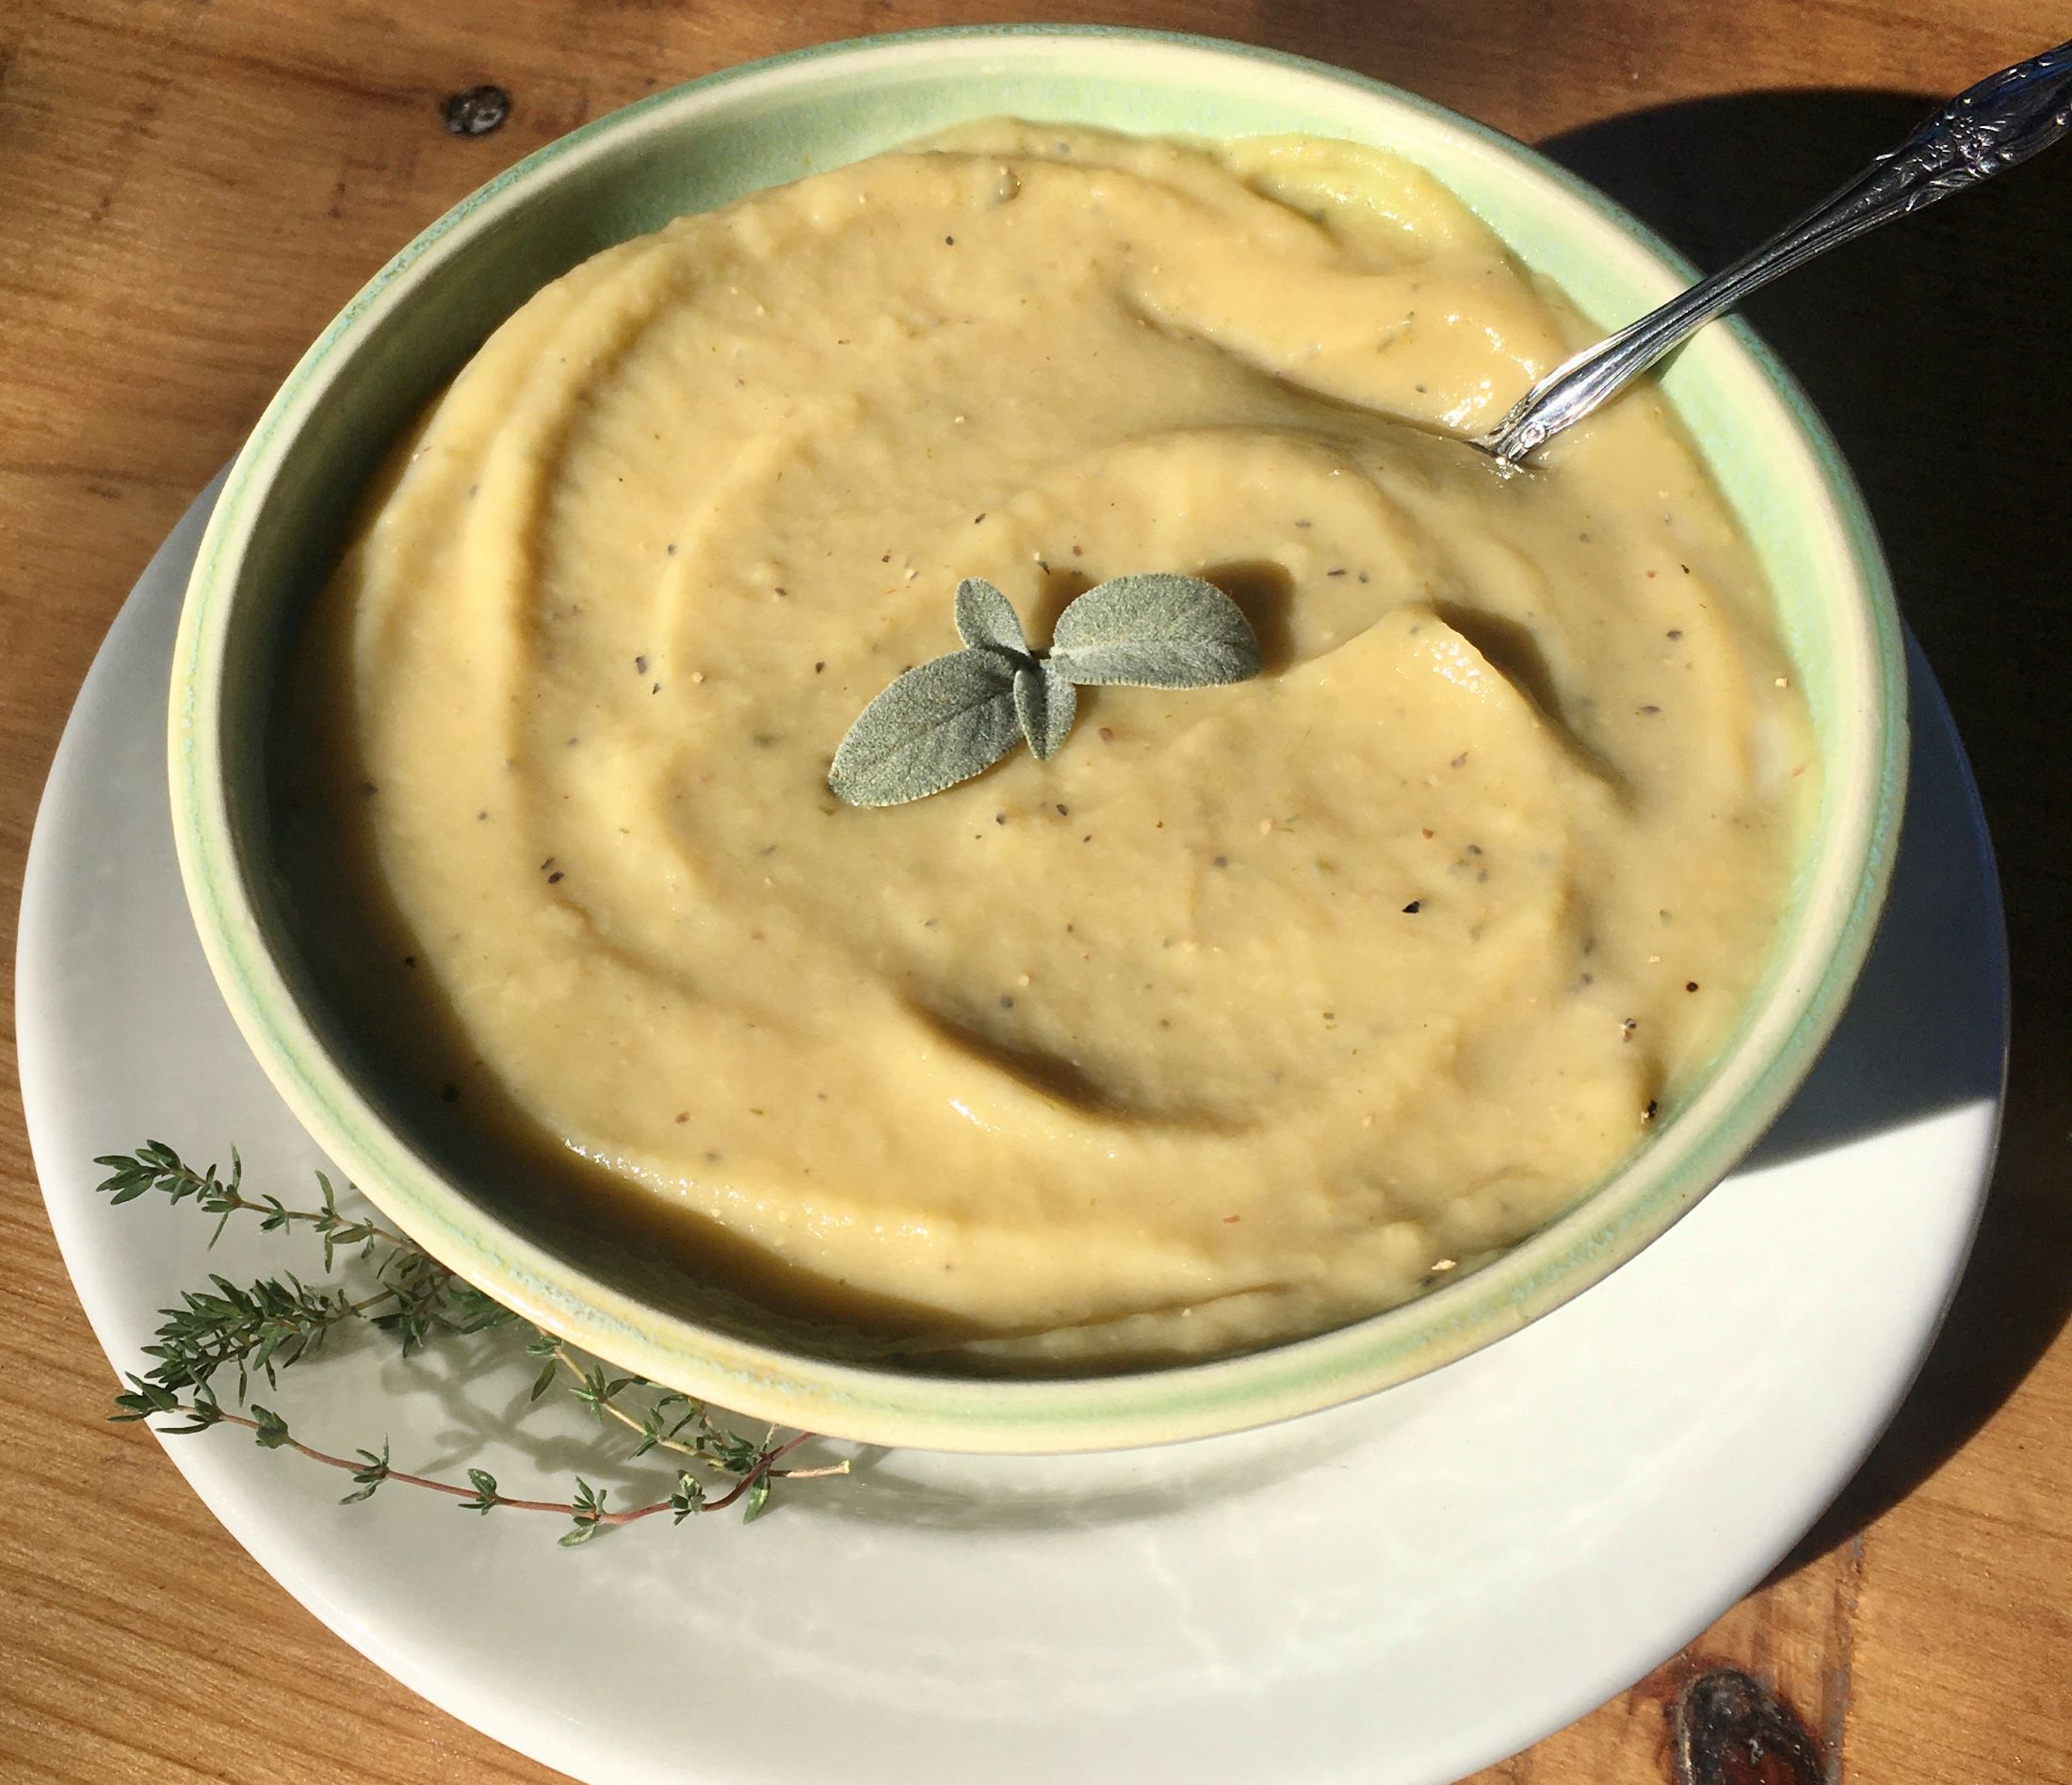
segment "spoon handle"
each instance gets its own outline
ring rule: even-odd
[[[1999,71],[1951,100],[1903,140],[1796,221],[1742,257],[1605,340],[1577,354],[1535,383],[1493,430],[1475,443],[1506,463],[1516,465],[1558,433],[1590,414],[1695,330],[1775,278],[1842,242],[1966,188],[2034,154],[2072,130],[2072,42]]]

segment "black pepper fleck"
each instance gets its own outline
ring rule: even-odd
[[[1401,908],[1404,915],[1417,915],[1421,909],[1421,901],[1414,900]]]
[[[565,876],[564,870],[557,870],[547,876],[547,884],[551,885],[559,883]]]

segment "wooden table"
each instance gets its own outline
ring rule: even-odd
[[[1842,1503],[1773,1580],[1657,1676],[1487,1777],[1566,1785],[1665,1779],[1680,1688],[1711,1666],[1741,1668],[1800,1719],[1822,1756],[1816,1771],[1773,1755],[1770,1779],[2072,1780],[2072,1120],[2067,877],[2072,815],[2062,687],[2072,673],[2072,148],[1799,277],[1756,304],[1755,319],[1808,383],[1859,470],[1889,547],[1904,606],[1958,712],[2001,852],[2015,966],[2013,1087],[2002,1161],[1971,1273],[1915,1395]],[[0,8],[0,840],[9,935],[34,804],[72,696],[131,580],[196,491],[235,448],[301,348],[389,252],[491,173],[575,125],[656,88],[796,44],[1014,12],[989,0],[790,0],[783,6],[573,0],[10,0]],[[234,1546],[138,1430],[102,1422],[112,1378],[71,1292],[35,1193],[9,1070],[0,1165],[7,1299],[0,1375],[0,1774],[9,1778],[424,1781],[549,1777],[415,1699],[329,1635]],[[2065,25],[2031,0],[1121,0],[1104,10],[1051,0],[1039,11],[1215,33],[1305,53],[1380,75],[1551,148],[1712,265],[1896,138],[1920,110]],[[500,131],[465,140],[441,125],[445,95],[494,79],[515,99]]]

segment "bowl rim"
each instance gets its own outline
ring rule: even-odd
[[[534,1323],[620,1367],[757,1418],[876,1444],[1029,1454],[1109,1449],[1229,1433],[1340,1404],[1440,1367],[1542,1317],[1634,1256],[1711,1190],[1783,1109],[1835,1026],[1868,952],[1891,874],[1906,773],[1905,666],[1890,578],[1859,490],[1835,442],[1793,378],[1739,318],[1716,326],[1774,400],[1777,430],[1809,462],[1853,587],[1865,711],[1850,718],[1851,767],[1868,791],[1818,857],[1836,892],[1822,920],[1811,898],[1790,958],[1819,957],[1809,985],[1775,987],[1771,998],[1789,1013],[1763,1056],[1744,1029],[1725,1059],[1761,1061],[1680,1155],[1644,1148],[1573,1208],[1478,1271],[1408,1304],[1316,1336],[1238,1355],[1120,1373],[1029,1380],[938,1376],[810,1358],[660,1313],[497,1225],[368,1105],[308,1021],[265,937],[231,814],[222,672],[245,552],[287,446],[342,367],[355,335],[406,297],[413,277],[461,247],[557,166],[565,174],[615,138],[674,108],[701,109],[727,89],[777,81],[817,62],[893,63],[918,48],[1031,57],[1104,39],[1241,64],[1317,78],[1465,138],[1607,222],[1672,283],[1694,277],[1691,265],[1606,195],[1526,145],[1424,98],[1311,58],[1203,36],[1102,25],[1010,24],[942,27],[818,44],[720,71],[646,97],[541,147],[461,201],[394,256],[344,308],[292,369],[233,464],[202,540],[180,618],[168,713],[170,804],[182,879],[211,970],[249,1047],[304,1128],[378,1208],[441,1260]]]

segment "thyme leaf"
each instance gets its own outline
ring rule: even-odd
[[[229,1175],[189,1167],[169,1144],[152,1140],[133,1153],[98,1159],[108,1175],[97,1187],[117,1207],[154,1193],[216,1218],[218,1234],[235,1215],[254,1214],[260,1231],[278,1236],[305,1229],[320,1241],[327,1269],[342,1251],[361,1274],[361,1283],[310,1286],[290,1272],[242,1285],[218,1274],[162,1311],[146,1374],[127,1374],[128,1389],[115,1396],[114,1422],[184,1420],[153,1427],[165,1436],[191,1435],[225,1425],[244,1428],[263,1449],[290,1451],[350,1475],[355,1487],[340,1503],[357,1503],[391,1483],[448,1496],[478,1515],[503,1508],[556,1514],[570,1523],[562,1544],[588,1542],[602,1531],[664,1512],[678,1525],[690,1516],[740,1505],[746,1518],[761,1515],[777,1483],[847,1472],[847,1461],[813,1467],[780,1466],[808,1436],[749,1437],[721,1424],[703,1403],[629,1374],[610,1374],[460,1278],[403,1235],[373,1220],[340,1209],[334,1185],[318,1174],[318,1208],[293,1209],[273,1195],[248,1195],[235,1152]],[[577,1477],[565,1499],[539,1500],[509,1496],[487,1469],[469,1468],[467,1486],[395,1469],[387,1443],[336,1456],[302,1441],[283,1414],[247,1399],[254,1375],[276,1387],[280,1371],[316,1356],[328,1332],[354,1321],[389,1333],[407,1356],[442,1339],[507,1326],[523,1338],[525,1355],[543,1361],[531,1396],[536,1400],[558,1379],[597,1416],[635,1434],[629,1458],[666,1449],[679,1460],[675,1486],[667,1498],[646,1505],[607,1509],[605,1493]],[[236,1412],[224,1405],[215,1385],[219,1373],[235,1374]]]

